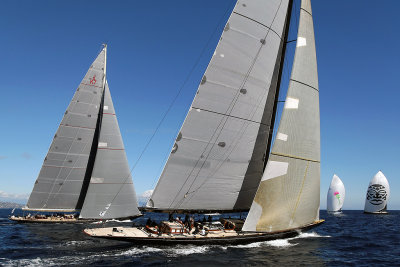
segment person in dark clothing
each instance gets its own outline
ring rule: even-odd
[[[169,215],[169,219],[168,220],[169,222],[173,222],[173,215],[171,212]]]
[[[212,222],[212,218],[211,215],[209,215],[208,220],[208,222]]]

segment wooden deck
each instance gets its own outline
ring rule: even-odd
[[[156,234],[150,233],[143,227],[115,227],[101,228],[85,229],[84,233],[92,237],[126,241],[138,244],[156,244],[160,245],[179,244],[240,244],[284,238],[295,237],[302,231],[308,230],[324,222],[324,220],[320,220],[304,227],[269,233],[267,232],[244,232],[232,230],[211,231],[206,235],[189,233],[175,234]]]

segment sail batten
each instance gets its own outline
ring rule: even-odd
[[[319,111],[319,93],[314,34],[310,0],[302,0],[301,7],[310,13],[301,12],[300,16],[296,49],[288,91],[280,123],[278,129],[278,133],[274,143],[262,178],[248,216],[243,227],[243,231],[263,231],[268,232],[281,231],[306,226],[319,219],[319,191],[320,163],[320,134]]]

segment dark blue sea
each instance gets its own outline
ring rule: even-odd
[[[97,239],[93,239],[83,234],[82,230],[87,227],[98,227],[94,224],[18,224],[8,220],[11,209],[0,209],[0,266],[58,266],[71,265],[84,266],[88,265],[97,266],[149,266],[153,265],[204,266],[238,265],[293,266],[400,266],[400,211],[390,211],[390,215],[370,215],[364,214],[360,211],[345,211],[339,215],[331,215],[321,210],[321,218],[327,220],[324,224],[308,232],[301,233],[298,237],[271,241],[253,243],[245,245],[222,246],[218,245],[196,246],[192,245],[162,246],[135,246],[129,243]],[[148,219],[144,216],[138,219],[138,223],[143,223]],[[108,222],[110,226],[116,222]],[[132,222],[124,222],[128,226]]]

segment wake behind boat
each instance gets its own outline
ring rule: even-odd
[[[301,0],[296,49],[289,86],[276,138],[272,146],[272,133],[275,120],[293,0],[275,0],[261,1],[239,0],[226,24],[217,47],[198,88],[197,92],[156,186],[146,205],[145,211],[186,214],[190,213],[250,211],[243,222],[225,221],[207,223],[200,222],[187,225],[178,221],[164,221],[157,225],[148,224],[144,227],[117,227],[93,229],[84,229],[85,233],[92,237],[121,240],[141,244],[160,243],[164,244],[187,243],[201,244],[206,243],[243,243],[281,238],[294,236],[323,222],[319,217],[320,185],[320,137],[319,92],[313,22],[310,0]]]

